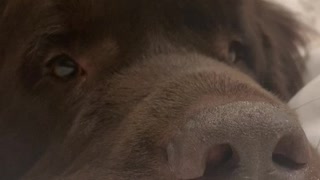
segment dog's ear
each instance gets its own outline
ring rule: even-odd
[[[252,1],[250,10],[245,12],[246,16],[242,21],[246,21],[246,27],[247,36],[254,50],[252,59],[255,59],[251,63],[255,72],[257,75],[261,84],[267,89],[284,100],[289,100],[303,85],[303,80],[302,76],[304,69],[304,57],[302,53],[305,49],[305,39],[302,35],[304,27],[302,24],[295,19],[293,14],[279,6],[265,1]]]

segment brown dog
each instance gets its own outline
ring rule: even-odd
[[[299,25],[287,11],[262,0],[73,0],[2,0],[0,7],[0,150],[0,180],[24,179],[29,180],[80,180],[177,179],[262,180],[316,180],[320,178],[320,167],[318,158],[311,148],[294,114],[285,104],[302,86],[303,59],[298,53],[303,44]]]

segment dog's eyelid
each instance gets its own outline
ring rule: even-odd
[[[29,42],[25,52],[25,57],[32,57],[47,56],[48,51],[50,51],[50,49],[56,49],[65,47],[70,41],[66,34],[59,33],[61,34],[45,34],[35,35],[35,37]]]

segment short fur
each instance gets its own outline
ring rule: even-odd
[[[168,166],[164,156],[167,144],[186,123],[182,118],[187,110],[200,107],[208,101],[217,107],[238,102],[258,102],[266,103],[292,118],[292,122],[297,123],[296,118],[285,104],[303,85],[302,76],[304,69],[304,60],[299,52],[304,46],[304,39],[301,35],[302,26],[294,19],[292,14],[278,6],[262,0],[134,0],[9,0],[1,0],[0,6],[0,177],[5,180],[24,179],[30,180],[57,179],[79,180],[84,179],[178,179]],[[45,73],[45,64],[51,57],[61,53],[70,55],[83,68],[83,73],[75,78],[67,80],[60,80]],[[313,153],[304,179],[320,179],[318,157]],[[235,63],[230,61],[230,50],[233,46],[240,51],[240,60]],[[261,175],[261,179],[271,179],[269,175]]]

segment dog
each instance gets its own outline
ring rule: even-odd
[[[0,6],[1,17],[0,28],[0,178],[4,180],[96,180],[163,179],[167,180],[190,179],[207,180],[211,179],[228,180],[260,179],[269,180],[313,180],[320,179],[319,157],[311,147],[293,111],[285,104],[303,85],[302,76],[305,61],[301,51],[305,46],[304,27],[286,10],[265,0],[147,0],[9,0],[2,0]]]

